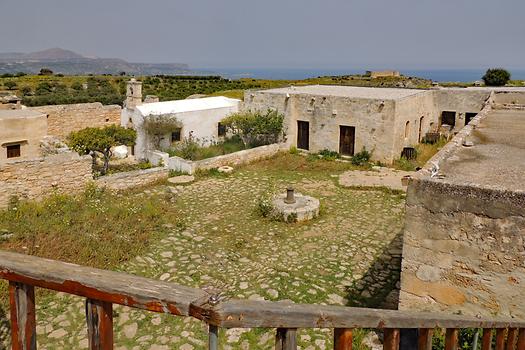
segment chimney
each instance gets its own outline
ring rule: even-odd
[[[126,108],[133,108],[141,104],[142,104],[142,82],[138,81],[134,78],[132,78],[127,84],[127,89],[125,105]]]

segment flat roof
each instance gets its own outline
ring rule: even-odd
[[[525,110],[492,110],[475,128],[469,138],[474,143],[472,147],[461,146],[448,158],[440,166],[440,172],[446,176],[442,181],[449,183],[481,185],[481,187],[513,191],[525,191],[525,185],[524,177],[525,171],[525,124]]]
[[[428,92],[429,90],[410,89],[400,88],[388,88],[366,87],[327,85],[309,85],[305,86],[297,86],[264,90],[263,92],[278,94],[298,94],[334,96],[343,97],[363,99],[370,99],[393,100],[401,99],[415,95]]]
[[[142,113],[143,116],[169,114],[187,112],[213,109],[231,107],[237,106],[241,101],[237,99],[233,99],[221,96],[216,97],[211,97],[192,99],[178,100],[161,102],[147,103],[135,107]]]
[[[17,109],[13,110],[10,109],[6,110],[0,110],[0,119],[5,119],[26,118],[35,118],[45,116],[47,115],[43,113],[35,110],[29,109]]]

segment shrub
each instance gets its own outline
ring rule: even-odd
[[[272,201],[270,197],[268,196],[260,196],[256,201],[257,208],[256,206],[256,208],[258,213],[263,217],[269,217],[273,215],[273,210],[274,212]]]
[[[144,128],[148,134],[153,136],[153,141],[155,146],[159,149],[161,139],[164,135],[169,134],[181,128],[182,126],[181,122],[173,115],[152,115],[145,118],[144,123]]]
[[[338,152],[329,150],[327,149],[325,149],[321,151],[320,150],[319,154],[323,159],[328,160],[334,160],[340,158],[340,154]]]
[[[289,150],[289,153],[294,155],[299,154],[299,151],[296,146],[291,146]]]
[[[508,83],[511,77],[511,74],[506,70],[502,68],[494,68],[492,69],[488,69],[484,76],[482,78],[485,83],[485,85],[490,86],[503,86]]]
[[[17,83],[13,81],[6,81],[4,84],[4,85],[8,90],[12,90],[16,89],[17,85]]]
[[[283,133],[284,115],[278,113],[277,111],[269,109],[266,113],[248,111],[236,113],[229,116],[222,120],[221,123],[223,125],[235,135],[238,135],[244,143],[245,147],[269,144],[278,142]]]
[[[371,153],[369,152],[363,147],[363,149],[358,153],[353,156],[352,155],[351,161],[353,165],[361,166],[367,164],[369,161],[371,157]]]
[[[39,73],[39,75],[53,75],[53,71],[50,69],[46,68],[42,68]]]

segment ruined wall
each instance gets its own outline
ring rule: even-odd
[[[525,292],[525,194],[465,185],[459,185],[420,179],[412,182],[408,190],[406,209],[400,300],[400,308],[405,310],[442,311],[475,315],[499,315],[512,316],[521,318],[525,317],[525,305],[522,300]]]
[[[95,181],[96,185],[100,187],[105,187],[114,190],[125,190],[146,185],[169,178],[169,169],[161,167],[163,168],[155,168],[125,172],[102,176]]]
[[[497,91],[498,92],[495,92],[494,100],[495,98],[495,103],[499,105],[518,105],[522,106],[525,105],[525,91]]]
[[[74,152],[70,152],[50,156],[28,160],[0,162],[0,182],[1,186],[0,195],[0,207],[7,206],[10,196],[16,196],[22,199],[39,199],[44,197],[55,191],[61,191],[67,193],[75,192],[83,189],[86,183],[92,179],[92,158],[89,156],[80,156]]]
[[[105,106],[98,102],[94,103],[89,103],[62,105],[51,105],[47,106],[31,107],[33,109],[39,111],[48,115],[48,135],[58,136],[63,139],[67,137],[72,131],[76,131],[88,127],[101,127],[114,124],[120,126],[121,112],[121,107],[117,105],[111,105]]]

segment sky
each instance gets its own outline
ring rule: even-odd
[[[0,0],[0,52],[31,52],[53,47],[68,49],[85,55],[121,58],[131,62],[187,63],[192,67],[226,68],[231,67],[321,68],[381,68],[404,69],[469,68],[489,67],[525,68],[525,1],[521,0],[251,0],[88,0]]]

